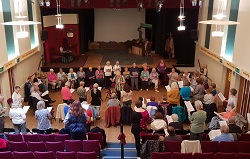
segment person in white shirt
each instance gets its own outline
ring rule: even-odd
[[[107,61],[105,66],[104,67],[105,81],[105,86],[106,88],[110,88],[111,87],[111,83],[110,79],[112,76],[112,66],[110,65],[110,61]]]
[[[11,108],[9,112],[9,116],[11,120],[12,119],[13,126],[15,131],[15,134],[19,134],[21,132],[22,134],[26,134],[27,133],[26,126],[26,117],[25,113],[22,108],[21,108],[16,104],[18,103],[13,103]]]
[[[154,132],[155,133],[164,133],[162,134],[166,133],[164,131],[164,129],[167,129],[167,125],[165,121],[164,122],[162,113],[158,112],[156,112],[154,120],[151,124],[151,128]]]
[[[172,72],[171,72],[168,74],[169,78],[169,85],[170,85],[174,82],[178,82],[178,73],[175,72],[175,68],[172,68]]]
[[[117,62],[116,60],[116,63],[113,67],[113,71],[115,76],[116,74],[117,71],[121,72],[121,67],[118,60]]]
[[[71,88],[74,89],[74,85],[77,79],[77,75],[74,71],[72,67],[71,69],[70,67],[68,75],[68,80],[71,84]]]
[[[186,80],[190,83],[191,83],[190,74],[187,70],[184,70],[183,76],[182,79],[183,81]]]
[[[234,108],[232,109],[236,110],[237,102],[236,93],[237,95],[237,90],[235,88],[231,88],[233,89],[230,89],[230,92],[229,99],[224,101],[227,102],[227,106],[226,111],[228,109],[229,105],[234,105]]]
[[[209,105],[213,103],[214,103],[214,97],[212,93],[211,94],[212,90],[211,88],[210,88],[206,90],[206,94],[204,96],[203,103],[207,105]]]
[[[20,87],[19,86],[15,86],[15,89],[12,95],[13,104],[14,102],[18,107],[22,107],[23,98],[21,96],[20,91]]]

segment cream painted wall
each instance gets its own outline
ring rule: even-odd
[[[22,87],[27,80],[27,76],[34,74],[38,67],[39,61],[40,63],[41,56],[43,53],[43,48],[44,47],[40,46],[40,51],[27,59],[19,63],[13,67],[13,76],[15,80],[15,85],[18,85]],[[8,71],[6,71],[0,74],[0,86],[1,92],[5,97],[5,104],[7,107],[7,103],[6,101],[7,99],[11,97],[9,82]],[[0,34],[2,35],[0,39],[0,66],[1,66],[8,61],[6,43],[5,37],[4,28],[1,24],[0,27]],[[21,50],[25,52],[30,50],[30,42],[29,38],[25,38],[27,39],[19,39],[18,46]],[[0,6],[0,22],[4,22],[3,21],[2,7]],[[35,36],[40,37],[41,26],[38,26],[36,30],[37,30],[37,35]],[[35,2],[34,6],[37,6],[35,10],[39,13],[40,12],[38,8],[37,1],[33,1]],[[38,15],[36,19],[38,19],[38,21],[40,21],[40,17],[38,13],[37,15]],[[24,90],[21,91],[22,97],[24,94]],[[39,42],[40,43],[41,43],[40,38],[38,38]],[[13,8],[12,8],[14,11],[14,6]],[[2,3],[0,3],[1,6]]]
[[[195,62],[195,67],[198,71],[199,69],[198,58],[201,64],[207,64],[208,70],[208,76],[213,82],[217,84],[218,90],[223,93],[224,93],[226,76],[226,68],[221,64],[209,57],[200,51],[200,46],[205,46],[205,44],[206,30],[207,26],[203,24],[198,24],[199,31],[199,35],[198,42],[196,47]],[[199,16],[199,21],[206,20],[207,20],[208,10],[208,2],[210,1],[204,1],[203,7],[200,9]],[[210,48],[213,50],[217,50],[218,54],[220,54],[221,39],[214,39],[210,34]],[[215,29],[212,26],[211,30]],[[217,0],[214,4],[215,5],[216,4]],[[212,12],[215,12],[216,8],[215,10]]]
[[[79,23],[78,16],[77,14],[62,14],[63,19],[62,20],[62,24],[77,24]],[[57,24],[57,20],[55,16],[56,15],[50,15],[48,16],[43,16],[43,26],[46,27],[55,26]]]
[[[244,69],[245,71],[250,72],[250,31],[249,33],[250,23],[249,19],[250,13],[250,1],[248,0],[241,0],[240,2],[240,6],[239,10],[240,10],[238,17],[238,21],[241,23],[237,27],[236,33],[235,48],[233,60],[233,64],[234,63],[238,66]]]
[[[138,33],[137,29],[140,25],[140,23],[145,23],[145,9],[141,12],[139,12],[137,8],[133,9],[124,9],[120,10],[110,9],[95,9],[95,34],[94,39],[95,41],[99,41],[110,42],[108,41],[124,42],[128,40],[137,39],[138,37]],[[143,36],[145,35],[144,30],[146,29],[142,29],[143,31]]]

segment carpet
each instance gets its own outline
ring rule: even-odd
[[[101,62],[101,65],[105,65],[107,61],[110,61],[113,66],[117,60],[118,61],[120,62],[120,65],[132,65],[133,63],[140,64],[146,63],[152,65],[150,64],[154,64],[154,62],[152,58],[150,57],[141,56],[133,54],[128,54],[126,50],[94,50],[94,52],[99,54],[103,55],[103,58]]]

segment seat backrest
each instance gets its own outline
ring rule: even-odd
[[[142,143],[144,143],[148,140],[158,140],[159,139],[159,135],[146,134],[145,136],[141,136],[142,140]]]
[[[88,135],[88,140],[98,140],[101,145],[102,148],[103,146],[103,138],[102,133],[98,132],[98,133],[89,132]]]
[[[66,140],[70,140],[70,135],[68,134],[55,134],[55,141],[59,141],[64,142]]]
[[[14,159],[14,158],[11,152],[10,151],[6,151],[4,152],[0,152],[0,155],[2,159]]]
[[[194,153],[193,155],[193,159],[213,159],[214,155],[214,153],[212,152],[208,153]]]
[[[227,142],[221,141],[219,144],[218,148],[218,152],[222,152],[227,153],[237,152],[237,142]]]
[[[9,141],[8,144],[9,149],[12,151],[23,152],[27,152],[28,150],[27,144],[24,142],[17,142]]]
[[[13,152],[14,159],[35,159],[34,156],[35,155],[31,152]]]
[[[45,142],[45,144],[47,151],[51,151],[55,153],[58,151],[64,152],[62,151],[64,151],[64,147],[63,143],[59,141],[60,142]]]
[[[39,140],[45,142],[55,142],[55,139],[54,134],[39,134]]]
[[[49,152],[34,152],[35,159],[56,159],[54,153],[51,151],[47,151]]]
[[[164,142],[165,146],[167,152],[180,152],[181,150],[181,141],[166,141]]]
[[[248,141],[239,141],[237,144],[237,153],[250,153],[250,142]]]
[[[201,145],[199,140],[183,140],[181,144],[181,152],[184,153],[199,153],[203,152],[201,150]]]
[[[186,153],[174,152],[172,155],[171,159],[192,159],[192,153]]]
[[[27,144],[29,151],[36,152],[34,151],[45,152],[46,150],[46,148],[44,142],[27,142]]]
[[[190,140],[190,135],[180,135],[182,138],[182,140]]]
[[[235,157],[235,153],[227,153],[217,152],[214,156],[214,158],[212,159],[234,159]]]
[[[219,143],[216,141],[201,141],[201,144],[202,152],[205,153],[211,152],[216,153],[217,152]]]
[[[9,141],[19,142],[23,141],[23,138],[21,134],[8,134],[7,136]]]
[[[170,159],[172,155],[172,153],[170,152],[152,152],[151,157],[151,159],[164,159],[162,158],[166,159],[164,158],[168,159],[166,158]]]
[[[96,152],[97,155],[100,156],[100,145],[98,140],[84,140],[82,141],[83,147],[83,152]]]
[[[74,151],[74,152],[83,151],[83,147],[82,142],[81,140],[65,140],[64,143],[65,147],[67,152]]]
[[[250,159],[250,153],[237,153],[235,157],[235,159]]]
[[[240,136],[238,141],[250,141],[250,134],[241,134],[241,136]]]
[[[38,136],[38,134],[24,134],[23,137],[24,141],[27,142],[39,142],[40,140]]]
[[[77,152],[77,159],[97,159],[97,155],[96,152]]]
[[[56,158],[59,159],[76,159],[77,157],[75,152],[56,152]]]

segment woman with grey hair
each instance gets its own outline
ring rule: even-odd
[[[197,100],[195,102],[195,106],[197,111],[191,114],[189,110],[188,113],[188,117],[191,123],[190,134],[190,140],[199,140],[201,141],[203,136],[204,128],[205,130],[206,113],[207,112],[203,111],[203,105],[201,101]]]
[[[19,103],[13,103],[11,108],[9,112],[9,116],[11,120],[12,119],[13,126],[15,131],[15,134],[19,134],[21,132],[22,134],[26,134],[27,133],[26,126],[26,117],[25,113],[22,108],[19,107]]]
[[[37,127],[39,135],[40,134],[50,134],[51,132],[51,124],[50,120],[52,117],[52,116],[47,108],[46,110],[45,107],[45,102],[43,101],[39,101],[37,104],[37,109],[39,109],[35,111],[35,117],[37,121],[38,119],[38,127]]]

